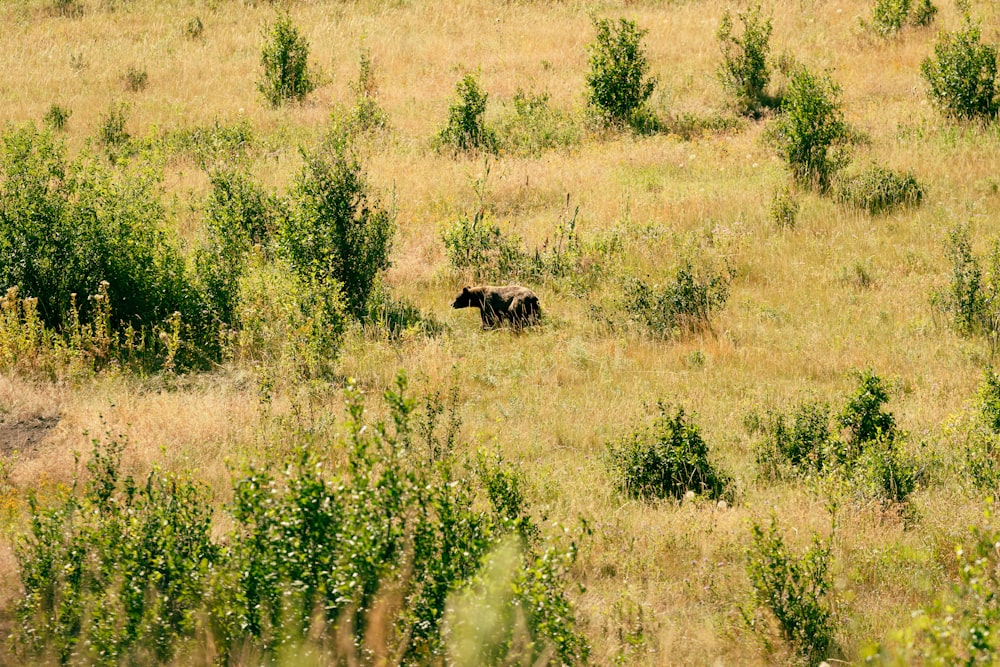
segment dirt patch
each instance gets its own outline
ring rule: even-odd
[[[32,457],[36,453],[38,445],[43,441],[48,434],[61,420],[58,416],[37,415],[8,422],[0,416],[0,455],[8,455],[17,450],[22,457]]]

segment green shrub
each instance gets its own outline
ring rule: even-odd
[[[743,28],[741,36],[733,36],[733,21],[729,11],[725,10],[717,35],[723,55],[723,62],[719,70],[719,75],[724,87],[732,93],[741,112],[750,115],[755,115],[764,107],[770,106],[774,101],[764,92],[771,78],[768,60],[772,27],[771,18],[763,18],[760,4],[737,14]]]
[[[800,209],[800,204],[787,187],[782,190],[775,191],[772,197],[770,207],[770,217],[777,227],[784,229],[792,229],[795,227]]]
[[[129,107],[127,103],[110,106],[108,113],[101,116],[97,139],[99,143],[110,151],[122,148],[128,143],[131,138],[126,128],[129,115]]]
[[[665,337],[695,333],[711,328],[711,320],[714,314],[723,307],[728,299],[730,277],[709,269],[696,271],[690,260],[686,260],[677,269],[672,281],[665,285],[650,285],[640,279],[634,277],[626,281],[622,301],[623,307],[630,317],[642,323],[656,336]]]
[[[664,404],[658,403],[660,413],[652,425],[636,431],[608,445],[607,461],[614,485],[621,492],[629,496],[646,500],[660,498],[681,499],[689,491],[717,498],[730,495],[731,479],[708,460],[708,448],[701,435],[698,426],[689,419],[681,406],[671,413]]]
[[[368,331],[384,336],[390,340],[397,340],[413,335],[436,336],[444,331],[444,325],[430,314],[424,312],[406,299],[393,296],[384,284],[379,284],[374,289],[369,299],[364,320]]]
[[[302,279],[315,281],[326,286],[340,285],[349,314],[362,319],[377,278],[389,265],[389,253],[395,230],[393,213],[385,209],[371,191],[360,163],[347,146],[336,143],[328,143],[317,150],[303,154],[304,164],[291,189],[288,214],[282,218],[278,231],[279,248]]]
[[[161,141],[167,151],[187,154],[203,169],[207,171],[223,168],[220,164],[240,163],[259,145],[250,121],[244,118],[227,125],[215,119],[211,125],[184,127],[164,134]]]
[[[120,472],[121,453],[127,442],[113,437],[105,443],[95,440],[82,495],[66,492],[50,507],[42,507],[33,495],[30,499],[30,532],[16,550],[24,596],[15,604],[22,640],[29,656],[48,654],[63,664],[82,659],[92,664],[113,665],[131,662],[171,662],[179,639],[192,636],[218,548],[210,538],[211,505],[207,489],[187,478],[153,472],[141,484]]]
[[[594,41],[588,47],[590,68],[586,78],[589,105],[605,123],[619,127],[632,124],[634,119],[641,116],[640,112],[654,90],[657,80],[647,77],[649,65],[641,43],[647,31],[638,29],[635,23],[620,17],[617,22],[606,19],[594,19],[594,25],[597,31]]]
[[[231,328],[235,325],[235,315],[240,281],[247,261],[247,253],[255,246],[269,249],[279,215],[276,203],[255,183],[239,172],[232,170],[218,170],[210,174],[212,189],[206,205],[207,240],[196,254],[197,273],[216,321]]]
[[[837,424],[847,432],[843,450],[838,454],[843,462],[851,463],[863,451],[866,444],[884,438],[894,438],[896,434],[895,417],[882,409],[889,399],[889,385],[868,367],[856,374],[858,385],[852,393],[836,418]]]
[[[126,89],[131,92],[137,92],[145,89],[148,82],[148,76],[147,71],[143,68],[139,68],[134,66],[130,66],[123,77]]]
[[[910,13],[911,5],[911,0],[875,0],[872,9],[871,24],[862,24],[882,37],[888,37],[896,34],[903,28]]]
[[[551,107],[547,93],[529,93],[518,88],[511,103],[512,113],[505,114],[498,123],[497,132],[497,144],[505,151],[516,154],[536,156],[547,150],[580,144],[580,129],[569,115]]]
[[[495,151],[497,142],[494,130],[486,125],[484,118],[488,96],[481,88],[475,74],[469,73],[456,85],[456,98],[449,107],[447,126],[437,135],[440,145],[450,147],[456,151],[470,151],[483,150],[489,152]]]
[[[933,4],[932,0],[917,0],[917,4],[913,8],[910,17],[911,22],[915,25],[921,27],[927,27],[932,23],[938,11],[937,7]]]
[[[199,39],[203,37],[204,30],[204,26],[200,18],[196,16],[188,20],[185,24],[183,30],[184,34],[190,39]]]
[[[101,283],[106,281],[114,331],[147,331],[180,313],[198,345],[213,337],[205,328],[203,303],[193,286],[180,253],[162,228],[164,212],[160,203],[158,175],[139,169],[108,170],[101,162],[82,156],[70,164],[66,158],[64,146],[49,133],[28,126],[3,132],[0,150],[0,285],[17,286],[23,295],[38,298],[38,312],[46,326],[64,329],[70,317],[78,314],[87,322]],[[71,303],[74,293],[81,312]]]
[[[769,136],[786,162],[795,181],[800,185],[825,192],[829,186],[834,173],[849,161],[844,148],[851,135],[844,120],[839,99],[840,88],[828,74],[814,75],[803,67],[798,67],[792,74],[781,105],[781,114],[769,128]]]
[[[273,24],[265,28],[264,35],[265,40],[261,53],[261,77],[257,83],[257,88],[273,108],[287,102],[300,102],[316,88],[316,81],[308,66],[309,46],[308,42],[295,26],[287,12],[279,12]]]
[[[328,285],[300,277],[284,260],[270,261],[258,251],[251,251],[238,275],[237,294],[233,302],[234,354],[239,360],[262,366],[264,373],[294,381],[306,379],[333,377],[347,317],[339,285]]]
[[[838,179],[836,196],[838,200],[854,208],[861,209],[872,215],[877,215],[891,212],[900,208],[920,206],[924,193],[923,187],[911,173],[899,173],[877,165],[872,166],[856,175]]]
[[[981,31],[979,26],[967,21],[963,28],[955,32],[941,32],[933,49],[935,54],[921,63],[921,73],[927,82],[930,99],[946,114],[961,119],[977,119],[992,121],[1000,108],[996,84],[997,72],[997,51],[995,45],[980,42]]]
[[[386,129],[389,125],[388,115],[378,104],[378,86],[375,77],[374,66],[368,49],[362,49],[359,59],[359,71],[358,80],[351,86],[355,97],[355,105],[350,117],[349,122],[352,128],[363,133]]]
[[[52,104],[43,118],[43,122],[46,127],[55,130],[60,130],[64,129],[67,122],[72,114],[72,111],[64,108],[57,104]]]
[[[975,420],[970,427],[964,447],[964,468],[965,476],[972,484],[974,488],[994,493],[1000,491],[1000,375],[990,369],[986,369],[978,390]]]
[[[834,623],[828,595],[832,584],[828,571],[831,553],[831,544],[814,534],[812,547],[799,556],[791,552],[778,532],[777,520],[772,516],[770,527],[766,531],[755,521],[752,526],[753,542],[747,554],[747,571],[753,590],[753,599],[758,610],[767,609],[777,622],[783,638],[806,664],[816,665],[829,656],[833,645]],[[757,626],[759,618],[754,614],[746,617],[752,628]]]
[[[942,591],[932,603],[912,613],[910,625],[898,633],[906,643],[901,646],[880,646],[877,653],[867,660],[873,663],[880,659],[883,664],[960,665],[994,665],[1000,658],[1000,649],[995,640],[997,629],[1000,625],[1000,565],[996,546],[1000,541],[1000,533],[973,528],[964,543],[955,548],[956,563],[949,568],[957,572],[957,581]]]
[[[1000,243],[994,241],[985,273],[980,263],[980,259],[973,253],[967,225],[960,225],[950,231],[947,253],[952,262],[952,273],[950,283],[944,288],[932,295],[932,302],[950,316],[952,326],[961,334],[967,336],[982,336],[986,338],[991,354],[996,352],[1000,338]]]
[[[756,447],[757,468],[765,478],[775,479],[784,477],[787,469],[794,474],[809,475],[828,471],[832,465],[830,460],[834,439],[830,426],[830,409],[827,404],[817,401],[803,401],[788,418],[781,414],[772,415],[769,420],[761,425],[764,437]]]
[[[452,226],[443,231],[442,236],[450,266],[457,271],[467,276],[474,282],[502,282],[516,279],[524,273],[528,258],[520,247],[520,238],[510,234],[505,235],[496,223],[489,219],[484,211],[480,209],[470,218],[464,215],[460,216]]]

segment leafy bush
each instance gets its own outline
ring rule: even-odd
[[[889,398],[889,386],[869,367],[856,374],[858,385],[849,397],[845,405],[836,418],[838,425],[846,430],[847,437],[839,454],[841,460],[849,463],[862,453],[865,445],[884,437],[893,438],[896,434],[895,417],[890,413],[882,410]]]
[[[875,215],[891,212],[900,208],[920,206],[924,193],[923,187],[911,173],[899,173],[877,165],[872,165],[857,175],[837,179],[837,199],[848,205]]]
[[[444,325],[430,314],[424,312],[406,299],[394,297],[384,284],[379,284],[374,289],[369,299],[364,320],[369,331],[383,335],[390,340],[397,340],[413,334],[436,336],[444,330]]]
[[[338,284],[349,313],[358,318],[362,318],[377,278],[389,265],[389,253],[395,229],[393,214],[384,208],[371,192],[361,165],[348,147],[338,143],[328,143],[314,151],[303,154],[304,165],[291,190],[288,214],[280,222],[277,238],[282,252],[302,279],[315,281],[328,287]]]
[[[971,481],[974,488],[993,493],[1000,491],[1000,375],[990,369],[986,369],[978,390],[975,421],[970,428],[963,450],[965,455],[964,470],[966,478]]]
[[[518,89],[515,94],[511,103],[513,112],[505,115],[499,122],[497,129],[497,142],[502,149],[511,153],[536,156],[547,150],[559,147],[572,146],[580,143],[580,130],[572,118],[557,109],[550,107],[548,94],[544,93],[535,94]]]
[[[237,294],[233,302],[234,354],[237,359],[262,366],[265,373],[295,381],[314,378],[329,378],[333,376],[347,317],[339,285],[327,285],[301,277],[281,259],[270,261],[259,252],[251,251],[238,275]]]
[[[262,191],[258,185],[239,172],[231,170],[217,170],[210,175],[212,189],[206,206],[208,239],[196,255],[197,273],[216,321],[230,327],[234,327],[239,285],[246,263],[246,255],[254,246],[269,247],[277,222],[278,214],[276,203]]]
[[[828,657],[833,643],[834,627],[831,608],[827,597],[832,584],[828,571],[832,545],[814,534],[812,547],[799,556],[791,552],[778,532],[777,520],[772,516],[770,527],[766,531],[755,521],[752,526],[753,541],[747,556],[747,571],[754,593],[753,598],[758,610],[766,608],[778,623],[782,636],[805,663],[813,665]],[[757,627],[758,617],[747,614],[746,619],[752,627]]]
[[[0,285],[17,286],[23,295],[38,298],[37,310],[46,326],[64,328],[71,316],[81,315],[86,322],[100,285],[105,280],[116,332],[131,328],[138,332],[165,322],[179,311],[199,341],[205,336],[202,303],[189,278],[182,258],[160,225],[165,214],[158,200],[158,178],[150,172],[126,169],[113,171],[84,156],[69,164],[64,147],[51,133],[30,126],[4,131],[0,148]],[[70,299],[74,294],[82,312],[78,314]]]
[[[203,37],[204,30],[204,26],[200,18],[196,16],[188,20],[185,24],[183,30],[184,34],[190,39],[199,39]]]
[[[256,85],[258,89],[273,108],[290,101],[301,102],[317,85],[308,65],[309,47],[308,42],[295,26],[287,12],[279,12],[274,23],[266,28],[264,32],[265,41],[261,53],[262,74]]]
[[[443,231],[442,237],[449,262],[452,268],[468,276],[475,282],[503,281],[515,279],[523,273],[528,258],[520,247],[520,239],[515,235],[505,235],[496,223],[489,219],[481,208],[471,218],[461,215],[452,226]]]
[[[152,472],[142,484],[120,473],[120,459],[126,442],[119,437],[105,443],[95,440],[82,495],[67,491],[50,507],[41,507],[34,495],[30,496],[30,535],[18,545],[17,557],[24,594],[16,606],[22,641],[31,657],[47,652],[64,664],[82,658],[95,664],[112,665],[133,661],[170,662],[179,639],[193,635],[202,598],[211,575],[210,564],[217,559],[218,548],[210,539],[211,511],[207,489],[186,478]]]
[[[917,4],[913,9],[910,17],[913,24],[917,26],[924,27],[929,26],[933,21],[938,11],[937,7],[933,4],[932,0],[917,0]]]
[[[649,65],[641,43],[647,31],[638,29],[635,23],[620,17],[616,23],[608,19],[594,19],[594,25],[597,31],[594,41],[588,47],[590,68],[586,78],[589,105],[597,112],[605,123],[620,127],[631,124],[636,119],[642,117],[641,110],[655,88],[656,80],[647,77]]]
[[[355,96],[355,105],[350,117],[349,122],[353,129],[362,132],[368,132],[384,129],[389,126],[389,120],[385,111],[378,104],[378,86],[375,78],[374,67],[369,50],[362,49],[359,59],[359,72],[358,79],[352,86],[352,90]]]
[[[987,340],[991,353],[995,353],[1000,342],[1000,245],[995,241],[988,259],[987,271],[983,271],[979,258],[973,253],[967,225],[960,225],[950,231],[947,253],[952,262],[952,273],[950,283],[932,296],[932,302],[950,316],[952,325],[960,334],[968,336],[983,335]]]
[[[711,328],[711,317],[725,305],[728,298],[730,278],[726,275],[707,269],[700,272],[696,271],[690,260],[686,260],[677,269],[672,281],[665,285],[650,285],[638,278],[631,278],[625,284],[622,303],[625,310],[632,318],[641,322],[655,335],[663,337],[695,333]]]
[[[825,403],[810,400],[801,402],[789,418],[779,414],[773,415],[761,426],[765,436],[756,447],[757,466],[765,477],[773,479],[785,476],[786,468],[796,474],[814,474],[828,471],[832,465],[830,460],[834,439],[830,427],[830,407]]]
[[[931,0],[920,0],[914,5],[912,0],[875,0],[872,9],[871,23],[861,21],[862,26],[880,36],[888,38],[894,36],[908,24],[924,27],[928,26],[933,20],[938,10]]]
[[[456,473],[463,469],[449,448],[454,432],[439,436],[434,412],[415,430],[416,407],[402,380],[386,396],[390,423],[366,423],[360,390],[347,389],[345,435],[326,444],[299,437],[293,454],[270,468],[247,467],[234,475],[225,531],[212,525],[211,500],[205,489],[184,479],[153,472],[142,486],[120,472],[121,440],[94,448],[83,493],[66,492],[50,508],[31,502],[30,535],[17,553],[25,594],[18,604],[19,638],[28,660],[50,654],[62,661],[85,659],[98,664],[188,662],[192,657],[224,665],[251,654],[268,664],[292,653],[342,651],[341,660],[376,649],[406,664],[437,662],[459,651],[456,625],[480,623],[479,615],[446,619],[444,613],[479,591],[498,552],[505,552],[505,578],[482,601],[506,620],[498,631],[502,643],[487,664],[501,664],[515,654],[530,665],[546,654],[565,665],[586,662],[590,646],[576,630],[573,611],[562,589],[577,550],[514,540],[519,520],[482,510],[476,477]],[[498,461],[492,486],[510,489],[512,478]],[[343,452],[345,460],[330,474],[320,453]],[[435,456],[416,439],[418,432],[439,453]]]
[[[773,101],[764,93],[770,79],[770,69],[767,61],[770,50],[770,38],[772,30],[771,18],[763,18],[760,4],[736,14],[743,27],[741,36],[733,36],[733,21],[729,11],[725,10],[717,35],[723,55],[723,62],[719,70],[719,75],[724,87],[733,94],[742,113],[755,116],[762,107],[770,106]]]
[[[730,494],[731,479],[708,460],[708,448],[701,435],[698,426],[685,416],[683,408],[679,407],[672,414],[663,403],[658,403],[659,415],[651,426],[638,430],[614,443],[608,445],[608,465],[614,484],[619,491],[629,496],[642,499],[669,498],[681,499],[689,491],[719,498]]]
[[[968,21],[960,31],[939,33],[934,49],[934,55],[924,60],[921,65],[921,73],[927,82],[930,99],[947,115],[962,119],[994,120],[1000,108],[996,84],[997,72],[997,51],[994,45],[981,43],[981,28]]]
[[[72,114],[72,111],[64,108],[57,104],[52,104],[43,118],[43,122],[46,127],[55,130],[60,130],[64,129],[67,122]]]
[[[251,154],[259,144],[250,121],[244,118],[229,124],[225,124],[216,119],[211,125],[184,127],[164,134],[161,140],[163,147],[168,151],[188,154],[202,169],[209,170],[227,168],[219,165],[238,163]]]
[[[871,661],[880,658],[886,664],[963,665],[993,665],[1000,659],[1000,652],[995,639],[1000,620],[1000,567],[996,545],[1000,542],[1000,533],[973,528],[968,539],[955,549],[957,581],[945,590],[929,605],[913,613],[910,625],[901,633],[907,643],[898,650],[891,646],[881,646]]]
[[[126,89],[131,92],[137,92],[145,89],[148,82],[148,76],[147,71],[143,68],[139,68],[134,66],[130,66],[123,77]]]
[[[794,229],[800,209],[800,203],[792,194],[790,190],[786,187],[785,189],[776,191],[772,197],[770,208],[770,215],[771,219],[779,228],[786,229]]]
[[[131,137],[126,128],[129,115],[129,106],[125,103],[110,106],[108,113],[101,116],[100,125],[98,132],[98,142],[110,151],[122,148],[128,143]]]
[[[798,67],[792,74],[781,105],[781,114],[769,128],[769,135],[791,171],[793,179],[801,185],[825,192],[829,186],[834,173],[848,161],[844,148],[851,134],[844,120],[839,100],[840,88],[828,74],[814,75],[803,67]]]
[[[493,129],[486,125],[484,118],[488,96],[481,88],[475,74],[469,73],[456,85],[456,99],[449,107],[447,126],[439,133],[438,140],[442,146],[451,146],[455,151],[471,151],[478,150],[493,151],[496,147],[496,137]]]

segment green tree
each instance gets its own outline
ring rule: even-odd
[[[648,31],[638,29],[635,23],[620,17],[616,23],[606,19],[595,20],[594,24],[597,31],[596,40],[587,47],[590,53],[590,69],[586,78],[589,105],[597,111],[606,123],[622,127],[630,122],[652,94],[657,80],[647,77],[649,66],[642,45],[642,39]]]

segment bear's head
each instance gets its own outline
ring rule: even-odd
[[[457,297],[453,303],[451,308],[464,308],[478,305],[477,296],[477,292],[466,285],[463,290]]]

